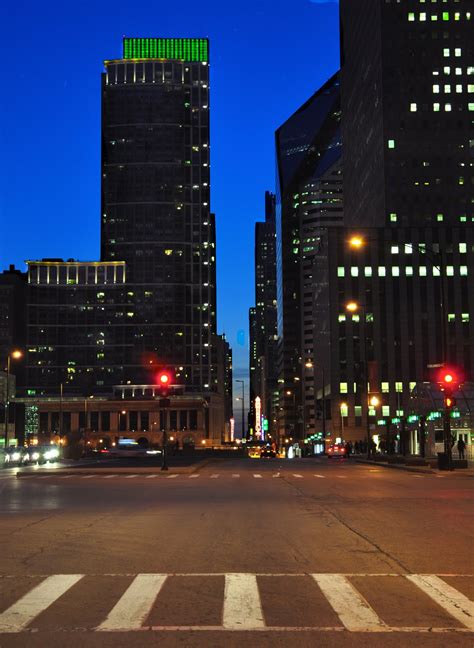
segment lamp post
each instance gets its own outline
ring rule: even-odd
[[[241,414],[242,418],[241,423],[241,438],[244,439],[245,437],[244,417],[245,407],[245,403],[244,380],[241,380],[237,379],[236,381],[237,383],[241,383],[242,387],[241,408]]]
[[[361,336],[363,339],[363,359],[362,363],[363,369],[362,373],[363,389],[362,393],[365,401],[366,415],[366,429],[367,451],[367,458],[370,459],[371,455],[371,439],[370,430],[369,407],[369,393],[368,360],[368,356],[366,334],[366,316],[365,307],[357,302],[351,301],[346,306],[347,310],[352,313],[361,312],[362,324]]]
[[[17,360],[23,357],[23,353],[18,350],[14,350],[8,354],[7,359],[6,384],[6,391],[4,412],[5,414],[4,437],[4,448],[7,449],[8,439],[8,431],[9,409],[9,385],[10,367],[11,359]]]
[[[344,438],[344,410],[346,410],[348,406],[347,403],[344,402],[340,404],[341,427],[341,439],[343,442]]]

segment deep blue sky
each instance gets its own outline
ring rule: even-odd
[[[338,3],[306,0],[211,0],[170,2],[128,1],[39,2],[18,0],[9,6],[7,21],[2,30],[3,53],[0,141],[0,270],[12,262],[24,269],[24,260],[45,257],[60,257],[84,260],[99,259],[100,199],[100,77],[103,59],[120,58],[122,36],[209,37],[211,41],[211,123],[212,187],[211,206],[217,217],[218,331],[225,331],[234,351],[235,378],[247,372],[248,344],[248,309],[253,303],[253,241],[255,221],[263,218],[264,191],[275,189],[274,132],[339,66]]]

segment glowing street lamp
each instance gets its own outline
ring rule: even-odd
[[[365,245],[365,241],[363,237],[359,235],[354,235],[349,239],[349,243],[350,247],[357,249],[359,249]]]
[[[10,366],[11,360],[20,360],[23,356],[23,352],[17,349],[10,352],[7,357],[6,385],[6,394],[4,408],[5,416],[4,439],[4,448],[7,449],[8,439],[8,430],[9,408],[9,386]]]

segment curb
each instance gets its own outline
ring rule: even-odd
[[[375,466],[380,466],[386,468],[422,474],[436,474],[448,472],[453,473],[461,474],[466,477],[474,478],[474,474],[470,474],[466,469],[459,468],[452,471],[446,471],[434,470],[430,468],[420,468],[397,464],[389,464],[386,462],[376,461],[372,461],[360,459],[354,459],[357,463]]]

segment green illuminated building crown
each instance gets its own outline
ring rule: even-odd
[[[209,44],[208,39],[198,38],[133,38],[123,37],[123,59],[175,59],[189,61],[208,62],[208,56]]]

